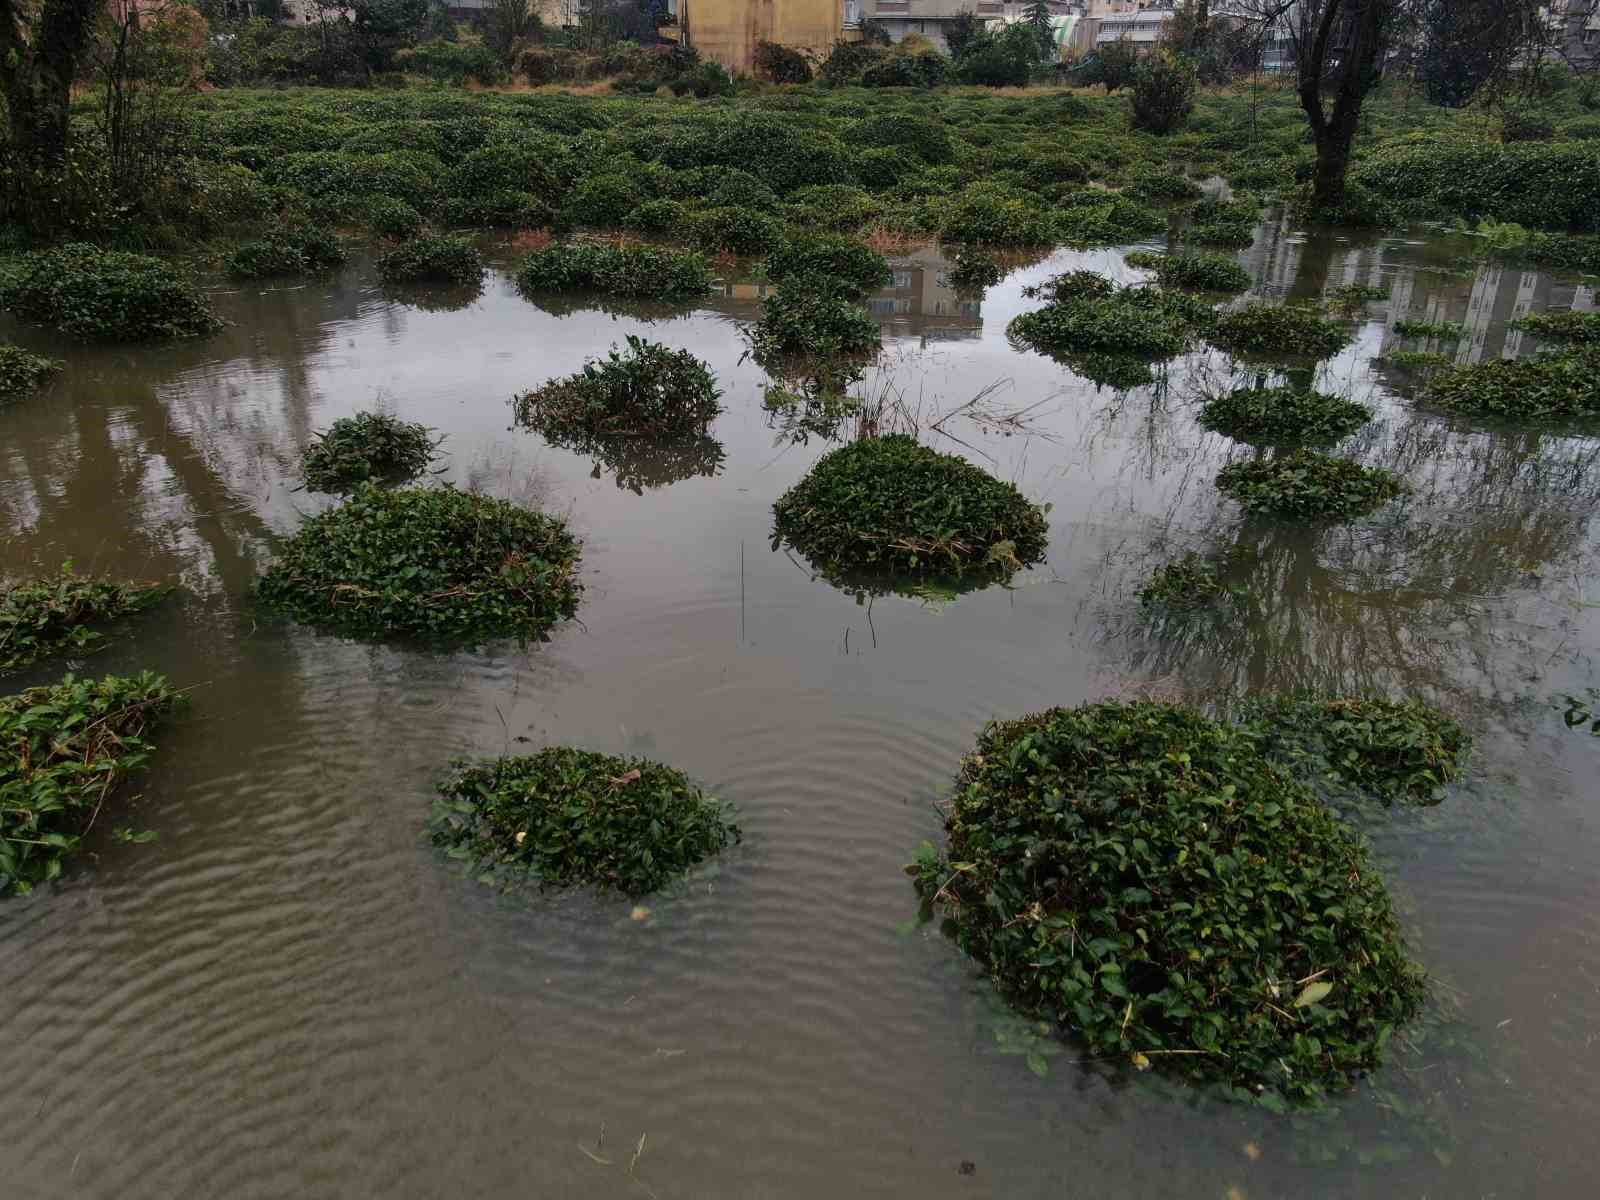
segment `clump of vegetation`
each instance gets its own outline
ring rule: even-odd
[[[1345,397],[1289,387],[1239,389],[1209,400],[1200,411],[1200,425],[1241,442],[1259,445],[1329,445],[1343,439],[1373,419],[1373,412],[1367,406]]]
[[[1235,594],[1236,589],[1224,581],[1218,563],[1193,552],[1189,552],[1158,567],[1137,593],[1140,603],[1146,607],[1159,606],[1177,609],[1187,609],[1203,607],[1226,595]]]
[[[713,280],[707,261],[698,253],[640,245],[618,246],[587,242],[564,242],[533,252],[523,263],[516,278],[519,289],[528,294],[572,292],[593,292],[633,299],[681,300],[699,298],[710,290]]]
[[[1219,314],[1209,337],[1217,346],[1236,353],[1250,355],[1285,355],[1320,359],[1335,354],[1352,340],[1342,324],[1324,318],[1314,309],[1295,306],[1278,306],[1255,302],[1237,309]]]
[[[957,194],[937,200],[934,205],[938,234],[943,241],[951,243],[1000,246],[1047,246],[1057,241],[1057,226],[1052,214],[1032,194],[985,182],[971,184]]]
[[[1458,777],[1473,742],[1469,734],[1453,718],[1419,701],[1400,702],[1362,698],[1317,699],[1301,698],[1274,698],[1248,702],[1239,718],[1262,735],[1264,752],[1288,763],[1291,768],[1321,784],[1378,798],[1384,802],[1436,803],[1443,796],[1443,788]]]
[[[14,345],[0,344],[0,399],[19,397],[37,389],[53,376],[63,370],[65,365],[63,361],[32,353]]]
[[[864,355],[876,350],[882,341],[878,323],[851,298],[849,287],[842,288],[826,276],[808,275],[791,277],[764,299],[761,319],[747,333],[757,357],[767,360],[801,356],[823,358]]]
[[[764,254],[782,241],[784,226],[777,218],[751,208],[729,206],[708,209],[692,214],[687,222],[689,235],[698,246],[709,251],[721,251],[736,255],[751,256]]]
[[[560,519],[523,509],[504,501],[446,487],[386,490],[366,483],[345,504],[311,518],[281,546],[276,559],[256,585],[257,595],[268,605],[301,622],[345,636],[369,640],[408,639],[444,645],[475,645],[500,636],[545,641],[553,624],[574,615],[581,586],[575,578],[580,546]]]
[[[957,253],[949,278],[950,285],[960,293],[975,294],[997,285],[1004,279],[1005,273],[1000,264],[991,256],[969,248],[964,248]]]
[[[1248,289],[1252,282],[1249,273],[1230,256],[1208,253],[1155,254],[1136,250],[1125,257],[1128,265],[1143,269],[1154,270],[1161,286],[1220,293],[1237,293]]]
[[[1404,481],[1391,472],[1308,450],[1302,449],[1271,458],[1234,462],[1223,468],[1216,480],[1217,487],[1250,512],[1300,519],[1353,518],[1365,515],[1407,491]]]
[[[1129,243],[1164,232],[1168,224],[1167,216],[1163,213],[1109,193],[1082,193],[1057,213],[1055,225],[1059,239],[1077,246],[1116,245]]]
[[[17,670],[44,658],[65,653],[85,654],[103,647],[107,637],[93,626],[108,624],[150,607],[171,593],[170,587],[83,576],[75,573],[69,563],[54,577],[0,586],[0,673]]]
[[[580,372],[517,397],[514,403],[517,422],[554,435],[580,433],[598,436],[672,436],[703,434],[709,422],[721,411],[715,378],[709,368],[692,354],[629,335],[624,354],[613,348],[606,358],[588,362]]]
[[[1456,341],[1462,338],[1465,332],[1462,326],[1455,324],[1406,319],[1395,321],[1394,331],[1399,337],[1422,339],[1438,339],[1448,341]]]
[[[379,195],[366,198],[361,209],[361,216],[368,229],[382,237],[397,239],[415,238],[422,232],[424,221],[421,215],[405,201],[392,197]]]
[[[79,338],[106,341],[129,341],[199,337],[216,332],[223,324],[193,285],[160,259],[76,243],[24,255],[0,276],[0,306],[26,321],[48,325]]]
[[[1198,82],[1195,70],[1188,62],[1164,50],[1160,50],[1141,61],[1135,71],[1130,99],[1133,125],[1137,128],[1159,135],[1168,134],[1183,125],[1193,111]]]
[[[1013,318],[1007,333],[1014,339],[1038,351],[1055,357],[1086,352],[1124,356],[1165,358],[1184,352],[1198,328],[1209,323],[1212,316],[1209,306],[1181,293],[1146,287],[1120,288],[1090,272],[1073,272],[1047,282],[1038,292],[1051,300],[1045,307]]]
[[[988,725],[962,767],[946,818],[948,844],[942,854],[925,844],[910,868],[923,899],[949,915],[960,947],[980,962],[1015,1008],[1060,1025],[1093,1055],[1115,1057],[1136,1068],[1157,1067],[1242,1101],[1314,1102],[1376,1068],[1393,1033],[1421,1011],[1425,977],[1407,958],[1391,900],[1361,841],[1298,780],[1259,752],[1255,732],[1172,705],[1099,703]]]
[[[469,287],[480,282],[484,268],[481,253],[468,237],[440,235],[420,237],[400,245],[378,258],[377,266],[380,277],[385,283],[443,283]]]
[[[821,276],[833,280],[860,295],[884,287],[890,277],[889,265],[883,255],[862,243],[844,235],[824,233],[791,233],[766,257],[767,276],[776,281],[808,276]]]
[[[148,673],[133,677],[109,676],[96,682],[68,676],[60,682],[0,698],[0,893],[25,893],[60,874],[65,860],[77,851],[111,792],[146,765],[153,747],[144,735],[179,703],[181,697],[162,677]]]
[[[1368,285],[1350,284],[1337,287],[1330,290],[1326,297],[1328,306],[1331,311],[1348,316],[1357,316],[1364,312],[1366,305],[1371,302],[1387,299],[1389,292],[1382,288]]]
[[[645,759],[617,757],[568,747],[552,747],[531,756],[504,757],[479,763],[459,762],[442,786],[431,817],[431,840],[485,881],[508,887],[530,879],[546,887],[586,886],[636,896],[656,892],[741,838],[728,807],[708,795],[679,770]]]
[[[427,468],[440,443],[433,439],[431,429],[419,423],[406,422],[388,414],[365,412],[336,420],[328,430],[315,435],[317,441],[306,450],[302,459],[302,478],[312,491],[336,494],[348,493],[364,482],[400,482],[414,478]]]
[[[1600,313],[1571,311],[1534,313],[1509,322],[1509,327],[1535,335],[1540,340],[1590,346],[1600,346]],[[3,383],[0,383],[0,391],[4,390]]]
[[[954,455],[940,454],[906,434],[861,439],[823,456],[809,473],[774,504],[775,542],[786,541],[809,558],[826,577],[837,578],[856,572],[923,574],[989,570],[1004,574],[1043,558],[1048,530],[1045,513],[1014,488]]]
[[[227,260],[227,270],[233,277],[256,278],[311,273],[336,267],[346,262],[346,252],[339,238],[329,231],[313,226],[291,226],[274,230],[263,238],[244,243]]]
[[[1517,360],[1495,360],[1454,367],[1433,376],[1419,397],[1426,403],[1457,413],[1494,418],[1533,420],[1584,417],[1600,413],[1600,354],[1573,351]]]
[[[1414,372],[1430,372],[1449,368],[1454,360],[1448,355],[1433,351],[1397,350],[1389,353],[1384,360],[1398,369]]]

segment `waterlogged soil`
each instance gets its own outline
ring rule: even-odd
[[[1561,697],[1595,685],[1598,440],[1581,432],[1498,431],[1418,410],[1382,362],[1400,317],[1466,324],[1461,361],[1529,352],[1505,321],[1538,308],[1594,308],[1595,290],[1543,274],[1463,262],[1467,243],[1311,233],[1273,220],[1241,256],[1265,297],[1312,298],[1351,283],[1389,287],[1315,383],[1374,405],[1380,416],[1341,449],[1406,475],[1415,494],[1351,525],[1310,530],[1244,517],[1211,484],[1220,466],[1250,451],[1196,426],[1205,393],[1256,374],[1213,352],[1180,359],[1160,387],[1119,396],[1005,340],[1025,286],[1079,266],[1134,281],[1119,252],[1061,253],[1018,267],[981,298],[956,296],[932,247],[895,259],[894,286],[872,298],[886,350],[860,388],[886,407],[838,432],[911,427],[1052,505],[1048,560],[1001,588],[858,599],[770,545],[771,505],[833,442],[775,428],[741,337],[762,289],[742,281],[694,310],[653,320],[582,309],[554,316],[515,295],[502,251],[480,297],[383,293],[367,258],[326,280],[214,290],[227,331],[182,347],[87,349],[7,326],[0,334],[69,360],[61,380],[0,414],[0,567],[15,574],[59,565],[182,584],[182,598],[142,617],[83,670],[159,669],[193,692],[192,713],[167,729],[138,803],[97,824],[88,855],[61,885],[0,906],[0,1177],[6,1198],[227,1196],[964,1197],[1589,1196],[1600,1099],[1600,741],[1563,727]],[[985,718],[1108,696],[1298,689],[1416,693],[1447,707],[1480,735],[1473,777],[1435,808],[1378,812],[1366,823],[1439,999],[1414,1048],[1331,1113],[1296,1119],[1204,1101],[1078,1054],[1011,1016],[934,926],[919,925],[904,862],[940,829],[934,806]],[[328,500],[297,489],[297,460],[317,428],[374,406],[443,433],[443,479],[567,514],[585,542],[583,608],[547,645],[441,656],[323,638],[255,611],[248,589],[277,542]],[[502,897],[451,870],[423,835],[433,785],[453,755],[520,753],[557,742],[668,761],[738,805],[745,839],[682,894],[633,903],[577,896]],[[570,371],[632,332],[694,351],[718,373],[726,408],[705,442],[659,454],[641,443],[607,459],[554,448],[511,423],[510,397]],[[1222,556],[1248,598],[1224,620],[1152,626],[1133,597],[1152,567],[1189,549]],[[116,840],[116,826],[156,832],[146,845]]]

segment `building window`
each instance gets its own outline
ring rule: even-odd
[[[891,286],[895,289],[908,289],[912,287],[912,272],[908,271],[897,270],[892,272],[892,281]]]

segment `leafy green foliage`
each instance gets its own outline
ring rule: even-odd
[[[313,226],[286,226],[272,231],[265,237],[244,243],[227,260],[227,271],[236,278],[255,278],[309,273],[339,266],[347,260],[346,252],[338,237],[329,231]]]
[[[1219,293],[1235,293],[1247,290],[1252,282],[1250,274],[1232,257],[1218,254],[1188,252],[1164,255],[1135,251],[1126,256],[1127,265],[1154,271],[1161,286]]]
[[[1103,194],[1081,194],[1055,214],[1055,225],[1060,238],[1072,244],[1081,246],[1125,244],[1164,232],[1168,224],[1166,215],[1126,198]]]
[[[865,117],[845,134],[845,141],[861,146],[902,148],[909,151],[926,163],[936,165],[953,162],[955,151],[949,131],[939,122],[903,112],[886,112]]]
[[[1349,398],[1289,387],[1239,389],[1209,400],[1200,411],[1200,425],[1241,442],[1264,446],[1297,445],[1331,445],[1355,432],[1374,418],[1370,408]]]
[[[1465,329],[1458,324],[1431,322],[1419,320],[1401,319],[1394,323],[1394,331],[1400,338],[1437,339],[1448,341],[1458,341],[1465,335]]]
[[[14,671],[47,657],[65,653],[84,654],[102,648],[106,636],[92,626],[111,623],[154,605],[170,593],[170,587],[87,577],[74,573],[69,562],[57,576],[0,586],[0,673]]]
[[[361,218],[371,231],[381,236],[394,239],[406,239],[418,237],[424,225],[422,216],[413,208],[402,200],[386,196],[368,197],[361,207]]]
[[[854,301],[848,281],[841,285],[834,277],[809,274],[789,277],[764,299],[761,319],[746,333],[758,358],[769,362],[789,357],[827,358],[864,355],[876,350],[882,342],[878,323]]]
[[[686,222],[688,234],[699,247],[709,251],[725,251],[734,255],[751,256],[761,255],[782,243],[785,228],[778,219],[757,210],[741,207],[719,207],[696,212]]]
[[[1270,458],[1234,462],[1223,468],[1216,480],[1217,487],[1250,512],[1300,519],[1353,518],[1365,515],[1407,491],[1402,479],[1385,469],[1365,467],[1348,460],[1302,449]]]
[[[847,236],[825,233],[793,232],[773,249],[766,260],[766,271],[769,278],[778,281],[805,276],[823,276],[847,286],[858,295],[882,288],[890,279],[888,261],[875,250]]]
[[[974,183],[952,196],[940,199],[934,203],[938,234],[946,242],[1002,246],[1048,246],[1057,240],[1057,226],[1054,217],[1035,196],[990,183]]]
[[[482,256],[471,240],[460,236],[423,236],[404,243],[385,253],[378,260],[377,266],[380,277],[387,283],[444,283],[466,287],[480,282],[484,270]]]
[[[1202,607],[1235,591],[1223,579],[1217,563],[1192,551],[1159,566],[1138,592],[1140,603],[1147,607],[1159,606],[1178,609]]]
[[[582,371],[519,396],[514,402],[516,421],[524,426],[555,434],[683,436],[704,433],[709,422],[721,411],[715,377],[706,365],[686,350],[677,350],[630,335],[624,354],[613,348],[606,358],[586,363]]]
[[[910,870],[924,899],[949,914],[959,946],[983,964],[1016,1009],[1057,1023],[1093,1055],[1118,1057],[1137,1067],[1154,1066],[1243,1100],[1314,1102],[1376,1068],[1393,1033],[1419,1013],[1424,997],[1424,977],[1406,957],[1391,901],[1362,844],[1302,783],[1260,753],[1256,732],[1170,705],[1101,703],[988,725],[962,767],[946,819],[948,844],[943,854],[925,845]]]
[[[1017,490],[958,457],[936,452],[904,434],[864,439],[824,455],[813,469],[774,504],[775,545],[786,540],[832,579],[858,571],[920,574],[974,570],[1005,574],[1043,557],[1048,530],[1045,514]]]
[[[1137,128],[1159,135],[1171,133],[1185,123],[1194,109],[1194,99],[1198,82],[1194,68],[1182,59],[1162,49],[1142,59],[1135,71],[1130,99],[1133,124]]]
[[[274,562],[255,585],[262,602],[299,621],[340,635],[367,640],[413,640],[442,645],[476,645],[497,637],[545,640],[550,626],[575,614],[581,584],[575,578],[580,546],[560,519],[523,509],[504,501],[446,487],[386,490],[366,483],[344,504],[308,519],[297,533],[282,544]]]
[[[96,681],[67,676],[61,682],[0,698],[0,893],[25,893],[60,874],[64,861],[76,852],[105,801],[128,778],[145,767],[153,747],[144,735],[179,703],[181,697],[159,676],[147,673],[136,677],[109,677]]]
[[[1590,346],[1600,346],[1600,313],[1572,311],[1534,313],[1509,322],[1509,327],[1532,334],[1541,340]]]
[[[1263,750],[1319,784],[1380,799],[1384,802],[1434,803],[1442,798],[1444,787],[1457,778],[1473,741],[1456,720],[1420,701],[1400,702],[1366,698],[1274,698],[1248,701],[1239,718],[1262,735]]]
[[[976,294],[1000,283],[1005,278],[1005,271],[993,257],[971,248],[964,248],[957,252],[949,278],[950,285],[961,293]]]
[[[1083,352],[1167,359],[1184,351],[1199,328],[1210,322],[1210,307],[1184,294],[1146,287],[1122,288],[1089,272],[1072,272],[1049,281],[1036,292],[1052,299],[1045,307],[1015,317],[1008,328],[1009,337],[1053,358]]]
[[[683,300],[701,297],[710,290],[713,279],[705,259],[697,253],[640,245],[614,246],[588,242],[557,243],[529,255],[517,273],[517,285],[525,293],[597,292],[613,296],[637,299]]]
[[[347,493],[366,482],[400,482],[414,478],[427,468],[438,445],[428,427],[418,423],[405,422],[389,414],[365,412],[336,420],[329,429],[316,435],[316,440],[302,456],[302,477],[310,490],[335,494]]]
[[[1367,303],[1387,299],[1389,293],[1386,289],[1362,284],[1348,284],[1331,289],[1327,294],[1327,302],[1330,310],[1343,315],[1356,316],[1364,313]]]
[[[1351,341],[1350,335],[1340,323],[1323,318],[1315,309],[1296,306],[1276,306],[1264,303],[1253,302],[1240,308],[1219,314],[1208,338],[1218,346],[1236,353],[1248,355],[1284,355],[1319,359],[1335,354]]]
[[[223,325],[200,293],[167,263],[147,256],[103,249],[84,243],[73,243],[25,255],[0,277],[0,306],[23,320],[48,325],[79,338],[106,341],[131,341],[208,336]]]
[[[432,840],[487,882],[508,886],[528,878],[548,887],[588,886],[636,897],[658,891],[741,838],[730,809],[701,790],[679,770],[645,759],[618,757],[566,747],[552,747],[531,756],[505,757],[478,763],[458,762],[440,789],[430,824]]]
[[[0,399],[19,397],[39,388],[49,379],[64,369],[64,362],[30,352],[9,344],[0,344]]]
[[[1381,146],[1353,168],[1349,181],[1404,207],[1415,216],[1487,217],[1545,228],[1600,232],[1600,207],[1591,202],[1600,191],[1600,146],[1584,141],[1554,143],[1528,142],[1506,145],[1479,139],[1429,139]]]
[[[1421,401],[1450,411],[1476,416],[1521,420],[1562,419],[1600,414],[1600,354],[1590,350],[1576,350],[1517,360],[1494,360],[1453,367],[1434,376],[1421,393]]]

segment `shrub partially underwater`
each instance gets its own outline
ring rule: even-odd
[[[1591,346],[1600,346],[1600,313],[1592,312],[1567,311],[1563,312],[1539,312],[1508,322],[1508,327],[1532,334],[1542,341]]]
[[[1408,490],[1400,478],[1385,469],[1365,467],[1345,459],[1302,449],[1270,458],[1235,462],[1221,469],[1215,485],[1249,512],[1299,519],[1352,519],[1369,513]]]
[[[616,246],[589,242],[571,242],[552,245],[529,255],[517,273],[517,286],[526,294],[591,291],[631,299],[682,300],[700,298],[711,289],[713,278],[705,258],[697,253],[643,245]]]
[[[1230,256],[1208,253],[1157,254],[1144,251],[1134,251],[1126,255],[1125,262],[1131,266],[1155,271],[1159,284],[1166,287],[1221,293],[1235,293],[1247,290],[1252,284],[1251,275]]]
[[[50,326],[79,338],[106,341],[131,341],[199,337],[216,332],[223,324],[200,293],[170,265],[155,258],[75,243],[23,255],[12,270],[0,275],[0,309],[9,310],[22,320]]]
[[[346,262],[347,254],[339,238],[329,231],[312,226],[290,226],[274,230],[263,238],[244,243],[228,258],[227,269],[231,275],[241,278],[257,278],[310,273],[336,267]]]
[[[60,653],[90,653],[104,646],[107,637],[93,626],[109,624],[150,607],[171,593],[171,587],[88,577],[74,573],[68,563],[57,576],[0,587],[0,673],[16,670]]]
[[[547,887],[587,886],[637,896],[657,891],[741,838],[730,811],[674,768],[643,759],[617,757],[559,746],[530,756],[501,758],[481,763],[457,763],[435,804],[431,824],[431,839],[485,881],[507,887],[529,879]]]
[[[1600,352],[1589,350],[1544,354],[1531,358],[1512,360],[1499,359],[1454,367],[1434,375],[1420,395],[1422,402],[1461,414],[1507,420],[1548,420],[1600,415]]]
[[[1351,341],[1351,336],[1340,323],[1323,318],[1316,310],[1303,307],[1250,303],[1240,309],[1219,313],[1208,339],[1223,349],[1246,355],[1280,355],[1320,359],[1335,354]]]
[[[0,401],[23,396],[39,388],[49,379],[61,371],[65,365],[62,361],[29,352],[13,345],[0,344]]]
[[[513,401],[517,423],[555,435],[632,436],[678,436],[703,434],[710,421],[721,411],[715,378],[707,366],[692,354],[630,335],[624,354],[613,348],[606,358],[586,363],[582,371],[519,396]]]
[[[1237,591],[1224,580],[1218,563],[1192,551],[1157,568],[1137,593],[1139,601],[1145,607],[1162,606],[1175,609],[1189,609],[1203,607]]]
[[[1372,420],[1373,412],[1368,407],[1348,398],[1288,387],[1241,389],[1209,400],[1200,411],[1200,425],[1243,443],[1268,446],[1329,445],[1345,438]]]
[[[927,575],[987,571],[1002,576],[1043,558],[1048,531],[1045,513],[1014,488],[956,456],[939,453],[903,434],[864,439],[824,455],[805,477],[775,502],[774,546],[786,541],[811,561],[826,578],[841,579],[854,573]]]
[[[394,483],[410,480],[426,470],[439,444],[432,436],[433,431],[422,424],[402,421],[389,414],[365,412],[336,420],[328,430],[315,435],[316,441],[302,456],[302,477],[311,491],[337,494],[348,493],[366,481]]]
[[[462,236],[426,236],[412,239],[383,254],[377,262],[378,273],[385,283],[439,283],[466,286],[477,284],[481,279],[484,268],[481,254],[470,239]]]
[[[29,892],[36,884],[57,878],[66,859],[76,852],[110,794],[132,774],[144,768],[153,747],[144,734],[175,707],[181,697],[159,675],[147,674],[129,678],[109,676],[99,681],[66,678],[54,685],[29,689],[0,699],[0,894]]]
[[[1197,332],[1211,322],[1212,310],[1204,302],[1178,292],[1143,286],[1122,288],[1090,272],[1074,272],[1052,279],[1032,294],[1045,296],[1050,302],[1040,309],[1017,316],[1008,327],[1009,336],[1021,344],[1055,358],[1090,353],[1153,359],[1168,358],[1184,352]]]
[[[943,855],[925,844],[911,870],[924,899],[949,914],[959,946],[983,964],[1014,1007],[1057,1024],[1094,1055],[1118,1058],[1137,1068],[1154,1066],[1241,1100],[1313,1102],[1379,1066],[1393,1033],[1421,1011],[1424,976],[1407,958],[1390,898],[1361,841],[1285,769],[1259,753],[1257,733],[1169,705],[1101,703],[988,725],[962,767],[946,820],[948,843]]]
[[[369,640],[411,640],[444,645],[476,645],[495,638],[546,640],[553,624],[574,616],[581,587],[575,578],[580,546],[560,519],[523,509],[504,501],[446,487],[387,490],[365,483],[343,505],[312,517],[285,543],[255,589],[263,602],[298,621],[339,635]]]
[[[883,255],[858,241],[844,235],[821,233],[792,233],[767,256],[766,265],[767,276],[776,281],[809,276],[823,276],[838,283],[840,290],[848,289],[860,295],[884,286],[890,279],[889,265]]]
[[[747,333],[757,359],[767,363],[788,358],[824,359],[867,355],[880,347],[882,337],[877,323],[852,297],[852,287],[835,283],[831,277],[811,274],[791,277],[764,299],[761,318]]]

